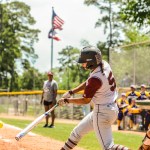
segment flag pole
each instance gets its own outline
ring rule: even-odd
[[[53,68],[53,38],[52,38],[51,39],[51,71]],[[54,8],[52,6],[52,22],[51,20],[52,26],[52,36],[53,37],[54,26],[53,25],[53,14]]]

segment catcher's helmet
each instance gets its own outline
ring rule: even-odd
[[[102,58],[101,51],[97,48],[93,46],[86,46],[88,47],[84,47],[81,51],[79,58],[77,61],[79,63],[87,63],[86,68],[89,69],[93,69],[97,67],[102,61]]]

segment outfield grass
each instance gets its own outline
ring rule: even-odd
[[[74,124],[58,123],[54,124],[56,125],[56,128],[51,129],[49,128],[43,128],[43,122],[39,124],[38,125],[38,126],[32,130],[32,132],[43,136],[48,137],[61,141],[66,141],[68,138],[70,134],[70,133],[75,126]],[[125,145],[133,150],[137,150],[140,144],[141,144],[141,139],[142,141],[143,137],[139,135],[136,135],[128,133],[113,132],[113,136],[114,136],[115,143],[119,143],[120,144]],[[96,138],[94,132],[92,132],[83,137],[83,138],[78,145],[79,146],[86,149],[87,150],[101,150]],[[32,121],[27,120],[13,119],[0,118],[0,120],[4,122],[5,123],[16,126],[22,128],[26,127],[26,126],[32,122]]]

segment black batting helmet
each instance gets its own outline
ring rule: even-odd
[[[97,48],[93,46],[86,46],[88,47],[84,47],[81,51],[79,58],[77,61],[79,63],[87,63],[86,68],[89,69],[94,69],[102,62],[102,58],[101,51]]]

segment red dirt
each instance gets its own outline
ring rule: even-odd
[[[18,129],[14,128],[11,126],[4,124],[4,127],[2,128],[0,128],[0,150],[61,150],[59,149],[63,146],[64,142],[62,142],[49,138],[48,138],[38,135],[31,133],[31,132],[25,136],[25,137],[18,141],[16,141],[15,136],[20,132]],[[145,133],[144,132],[130,131],[118,131],[116,125],[111,126],[113,127],[113,131],[117,132],[123,132],[127,133],[136,134],[140,135],[144,137]],[[59,120],[61,119],[57,120],[56,118],[56,122],[74,123],[76,124],[80,121],[72,120]],[[0,117],[9,118],[15,118],[15,116],[10,116],[0,115]],[[73,149],[76,150],[85,150],[85,149],[77,147]],[[21,119],[22,117],[23,116],[16,116],[17,119]],[[25,119],[32,119],[33,121],[33,118],[23,117],[24,120]]]
[[[12,128],[6,124],[5,123],[3,128],[0,128],[0,150],[60,150],[64,143],[59,141],[58,141],[48,138],[34,134],[28,134],[23,138],[18,141],[16,141],[15,137],[20,131],[18,129]],[[76,146],[75,150],[84,150],[84,149],[77,147]]]

